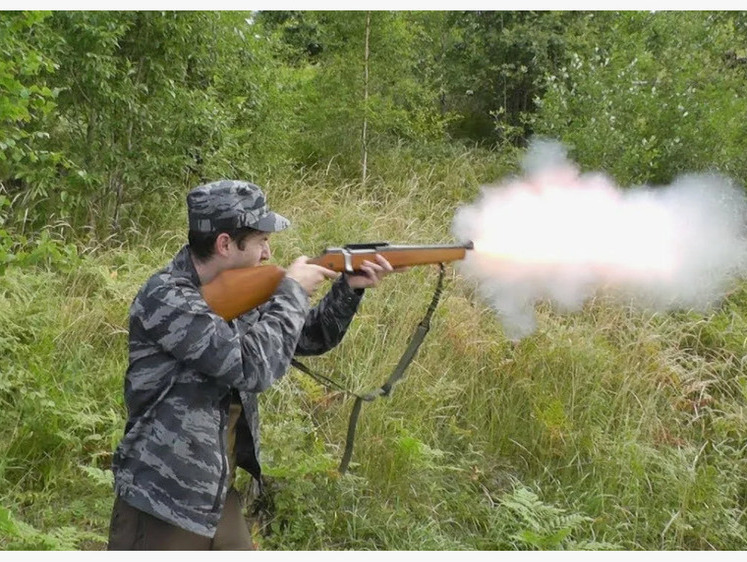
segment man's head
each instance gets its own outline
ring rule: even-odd
[[[205,262],[216,256],[221,259],[226,267],[243,267],[256,265],[270,257],[268,241],[270,233],[287,228],[290,223],[287,219],[269,210],[264,193],[259,187],[246,181],[230,180],[221,180],[199,186],[191,191],[187,197],[189,224],[189,243],[192,254],[199,262]]]

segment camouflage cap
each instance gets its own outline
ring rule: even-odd
[[[249,227],[266,232],[273,232],[283,230],[291,224],[289,220],[269,210],[265,195],[259,187],[249,182],[237,180],[220,180],[196,187],[187,196],[188,213],[190,230],[207,233],[244,227]]]

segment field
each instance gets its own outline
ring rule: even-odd
[[[747,470],[744,437],[747,432],[747,286],[741,285],[712,313],[655,314],[594,299],[579,313],[563,316],[545,305],[539,309],[539,330],[517,344],[507,340],[494,314],[450,265],[442,301],[433,318],[432,329],[406,376],[390,396],[363,405],[350,472],[337,474],[352,400],[293,370],[263,397],[263,459],[272,501],[253,522],[261,549],[457,550],[534,549],[746,549]],[[129,304],[141,283],[176,252],[185,241],[183,193],[175,194],[162,224],[90,247],[61,242],[54,229],[0,275],[0,549],[104,549],[112,500],[110,461],[124,427],[123,378],[127,363],[127,316]],[[320,172],[267,184],[271,205],[294,221],[293,229],[273,236],[274,262],[284,265],[300,254],[315,255],[326,245],[375,240],[409,243],[450,242],[450,222],[459,203],[473,200],[480,184],[510,171],[504,161],[476,160],[468,152],[437,169],[392,169],[387,180],[340,184]],[[367,295],[346,339],[334,352],[308,361],[313,369],[335,377],[356,393],[375,389],[386,380],[430,301],[437,269],[423,266],[389,279]],[[238,483],[248,495],[249,481],[244,476]]]

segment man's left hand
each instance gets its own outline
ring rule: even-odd
[[[386,258],[379,254],[375,254],[376,263],[366,260],[362,263],[360,273],[352,274],[346,274],[345,278],[352,289],[363,289],[376,287],[384,277],[392,273],[396,273],[408,270],[408,267],[397,268],[393,268]]]

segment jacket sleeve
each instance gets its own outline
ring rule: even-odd
[[[239,389],[257,392],[265,389],[276,379],[282,376],[288,368],[309,307],[308,298],[298,283],[285,278],[275,294],[266,305],[261,319],[243,336],[230,324],[210,310],[197,288],[188,283],[165,284],[156,287],[144,296],[142,307],[150,311],[149,315],[141,315],[143,330],[167,353],[202,375],[216,379],[223,384]]]
[[[312,309],[307,316],[295,351],[295,355],[318,355],[326,352],[338,345],[345,334],[357,310],[364,291],[351,289],[343,275],[335,281],[329,291],[322,299],[317,306]]]

